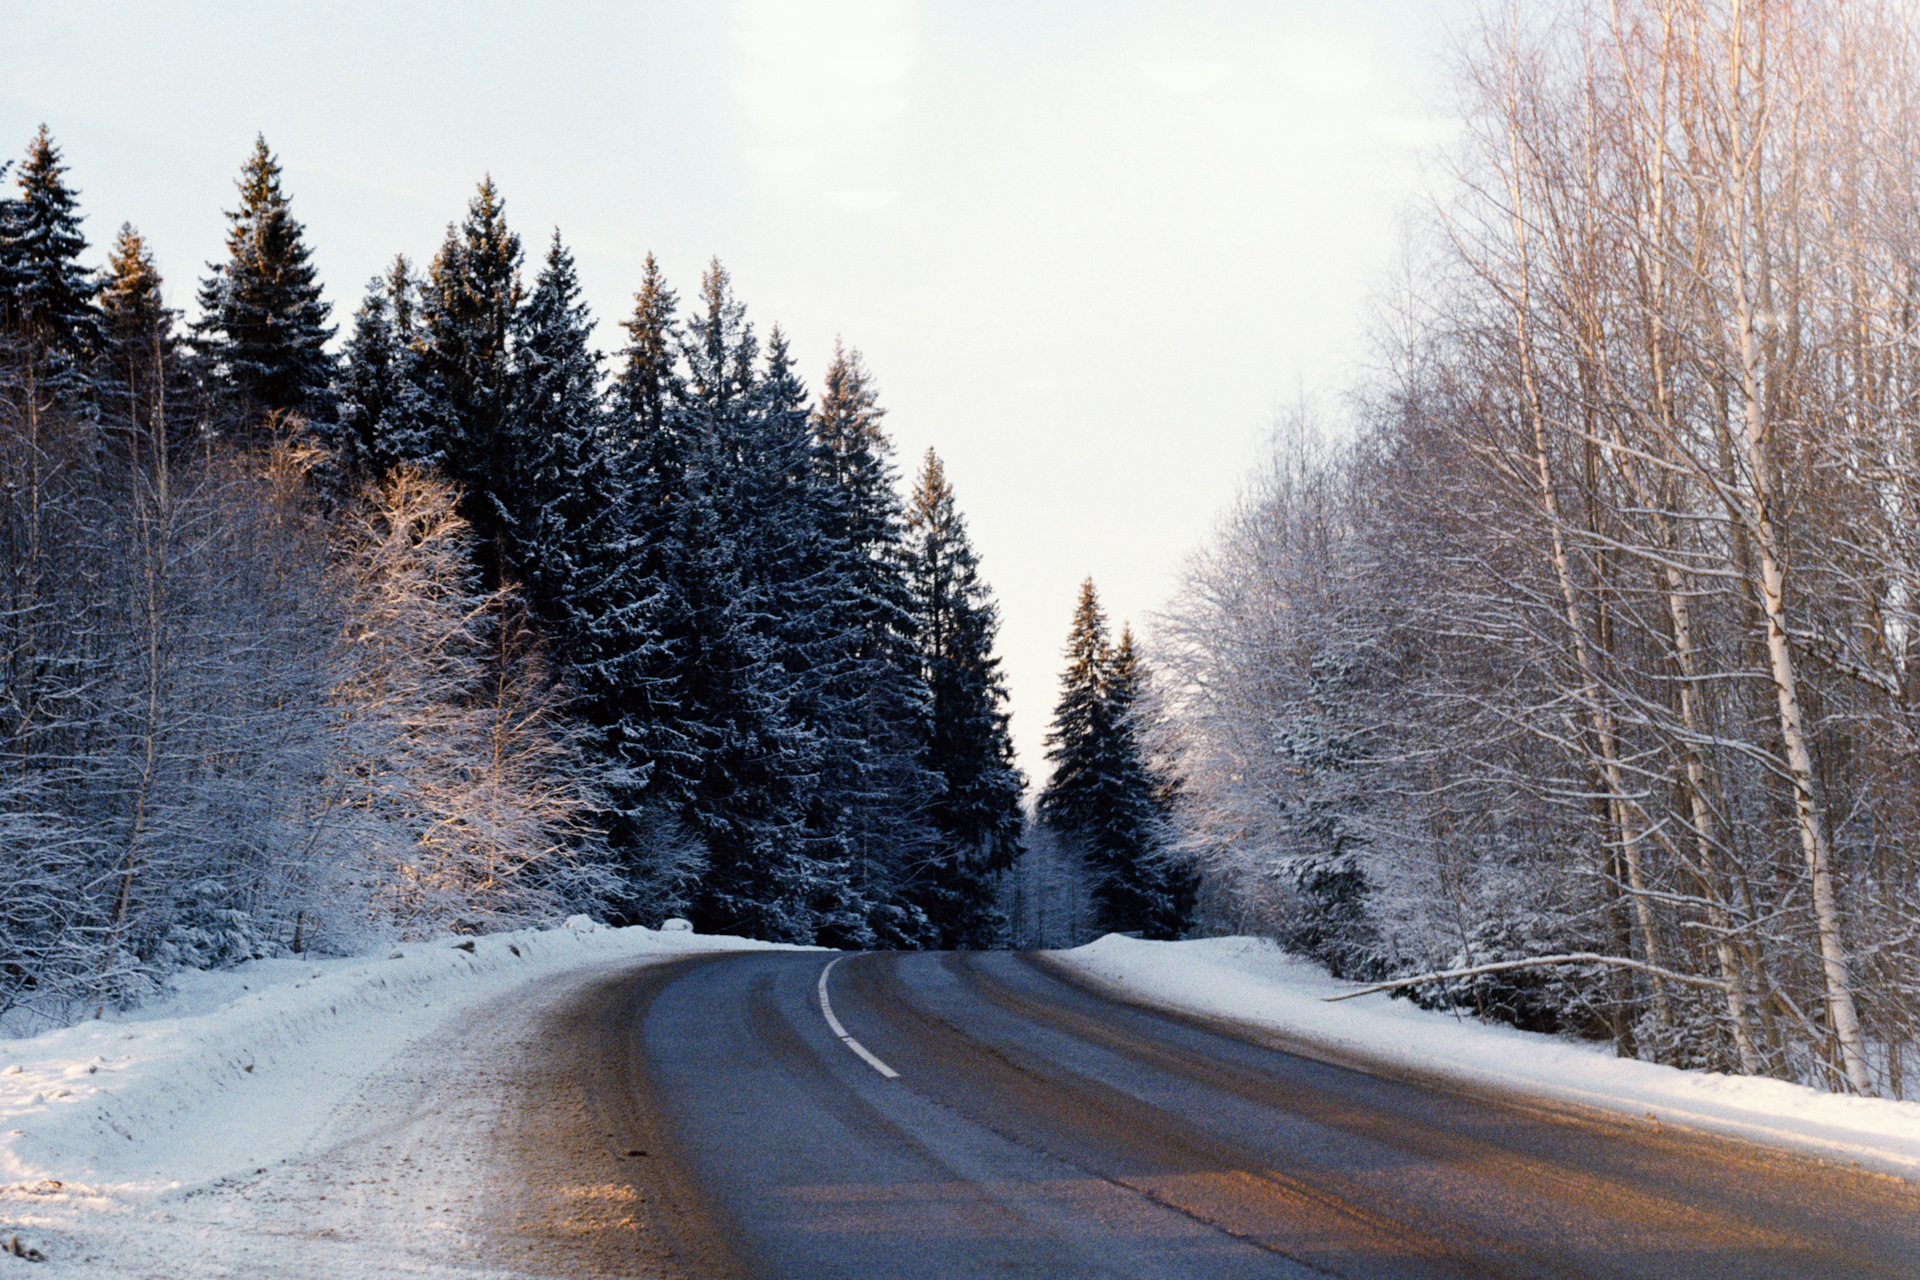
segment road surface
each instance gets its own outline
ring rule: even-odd
[[[1720,1139],[1371,1074],[1253,1041],[1229,1029],[1126,1005],[1073,982],[1034,957],[1009,954],[740,953],[652,967],[593,985],[546,1033],[592,1093],[590,1155],[652,1213],[649,1253],[630,1262],[706,1278],[938,1280],[949,1277],[1140,1278],[1711,1277],[1920,1277],[1920,1190],[1908,1183]],[[627,1274],[619,1232],[601,1234],[579,1273]]]

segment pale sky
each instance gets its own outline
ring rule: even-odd
[[[96,262],[121,221],[132,221],[153,245],[173,305],[187,310],[205,263],[218,257],[235,178],[257,132],[275,149],[344,337],[367,280],[400,251],[424,265],[484,174],[493,174],[534,269],[555,226],[574,250],[604,348],[615,348],[648,250],[687,300],[717,254],[761,333],[777,321],[815,382],[838,335],[863,353],[879,384],[903,477],[931,444],[942,456],[1004,614],[1001,640],[1022,764],[1037,781],[1077,584],[1091,574],[1116,626],[1157,610],[1252,463],[1277,412],[1303,395],[1338,391],[1364,357],[1365,309],[1395,258],[1401,217],[1449,129],[1438,84],[1455,0],[1180,0],[656,0],[572,4],[0,1],[0,156],[18,156],[41,121],[49,124],[79,190]]]

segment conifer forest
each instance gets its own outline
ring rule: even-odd
[[[138,231],[123,226],[95,269],[60,148],[44,127],[12,169],[0,237],[0,1005],[58,1018],[141,997],[176,969],[444,931],[481,931],[585,913],[642,924],[681,914],[702,930],[849,947],[982,947],[1003,938],[995,881],[1021,849],[1021,792],[994,645],[999,620],[952,489],[931,452],[902,498],[874,380],[855,351],[839,350],[813,393],[777,327],[758,333],[717,260],[685,305],[649,258],[613,369],[603,368],[568,249],[557,235],[529,261],[489,181],[423,268],[397,257],[337,336],[304,233],[265,140],[244,161],[223,258],[198,285],[198,318],[183,327]]]
[[[1062,609],[1063,669],[1032,809],[1013,753],[996,602],[938,455],[897,472],[875,374],[846,346],[810,381],[778,326],[758,327],[717,259],[682,293],[651,256],[604,347],[562,237],[524,248],[490,179],[429,256],[395,258],[348,315],[334,311],[266,140],[243,160],[225,246],[184,321],[130,225],[92,256],[74,184],[45,128],[9,168],[0,217],[0,1005],[67,1019],[150,993],[174,969],[576,914],[847,948],[1051,947],[1118,930],[1156,939],[1248,932],[1424,1004],[1608,1043],[1622,1056],[1891,1097],[1920,1097],[1920,194],[1920,65],[1907,12],[1895,4],[1623,0],[1492,17],[1464,40],[1452,68],[1460,130],[1375,311],[1371,356],[1345,396],[1301,400],[1161,611],[1114,630],[1091,578]]]

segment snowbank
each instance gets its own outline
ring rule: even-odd
[[[1333,1062],[1432,1077],[1769,1144],[1920,1181],[1920,1103],[1842,1097],[1783,1082],[1690,1071],[1615,1058],[1608,1047],[1539,1035],[1414,1006],[1381,993],[1332,1004],[1324,998],[1354,989],[1262,939],[1239,937],[1168,943],[1112,935],[1055,956],[1067,969],[1140,1002],[1231,1022],[1255,1033],[1284,1037],[1287,1045]]]
[[[137,1199],[265,1166],[300,1149],[357,1082],[421,1035],[449,1026],[479,1003],[517,986],[597,963],[766,946],[749,940],[634,928],[610,930],[578,916],[565,927],[403,944],[384,958],[256,961],[224,972],[181,975],[175,997],[129,1019],[96,1021],[0,1045],[0,1180],[26,1192],[63,1183],[64,1196],[87,1195]]]

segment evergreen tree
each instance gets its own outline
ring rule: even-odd
[[[508,418],[515,388],[511,344],[524,294],[520,277],[522,251],[519,239],[507,226],[503,203],[490,177],[483,179],[460,227],[450,225],[423,287],[418,319],[423,360],[414,382],[429,402],[425,416],[436,436],[432,444],[446,474],[463,487],[462,512],[476,534],[484,577],[490,586],[499,586],[510,574],[508,551],[514,540],[512,495],[521,481]]]
[[[556,232],[531,295],[516,317],[513,395],[505,426],[508,452],[518,459],[518,485],[500,498],[514,535],[508,554],[537,617],[564,632],[589,622],[577,612],[586,589],[624,558],[622,517],[623,486],[611,448],[600,391],[599,355],[591,347],[593,321],[582,299],[574,261]]]
[[[924,946],[935,932],[918,900],[936,854],[931,810],[942,784],[923,764],[931,707],[915,642],[916,620],[905,570],[904,521],[875,389],[858,355],[836,346],[812,420],[821,607],[813,619],[818,661],[811,679],[820,711],[820,730],[829,743],[821,802],[852,862],[855,886],[868,901],[873,932],[881,944],[894,947]]]
[[[386,274],[371,279],[346,347],[339,396],[338,423],[330,435],[349,489],[382,478],[401,462],[437,467],[439,459],[434,447],[433,415],[429,407],[415,321],[418,287],[405,256],[397,256]]]
[[[240,206],[228,213],[227,260],[211,266],[197,296],[202,316],[193,329],[213,387],[243,433],[257,431],[273,414],[298,414],[315,426],[332,421],[334,361],[325,348],[334,333],[301,223],[293,217],[288,199],[281,189],[281,167],[261,136],[239,179]]]
[[[807,475],[803,407],[796,455],[776,438],[783,415],[769,414],[758,376],[758,344],[717,260],[703,277],[702,310],[688,322],[678,341],[685,375],[674,381],[667,431],[690,444],[683,483],[660,492],[660,506],[647,514],[657,539],[670,543],[671,593],[677,621],[668,652],[671,753],[657,760],[656,790],[679,810],[684,827],[704,845],[709,865],[689,912],[698,926],[776,940],[812,941],[817,932],[820,899],[837,897],[836,877],[817,862],[807,826],[820,745],[792,715],[793,682],[784,661],[780,594],[798,532],[792,525],[791,479]]]
[[[994,905],[993,877],[1009,868],[1021,851],[1023,777],[1014,762],[1004,679],[993,651],[999,618],[939,458],[929,449],[909,505],[907,559],[919,654],[932,706],[924,763],[943,783],[931,815],[940,837],[932,865],[922,877],[917,899],[934,925],[937,946],[988,947],[999,941],[1005,925]]]
[[[771,664],[766,671],[784,707],[790,769],[804,824],[801,835],[811,882],[809,905],[817,941],[842,946],[892,945],[915,928],[912,914],[894,903],[895,863],[871,843],[847,784],[870,754],[856,722],[850,685],[861,642],[846,605],[845,550],[828,529],[831,482],[817,467],[808,392],[794,365],[786,339],[776,325],[769,335],[764,360],[741,417],[732,457],[739,458],[725,502],[747,552],[742,561],[742,599],[766,619]]]
[[[625,508],[626,564],[634,580],[634,602],[626,636],[603,636],[601,722],[612,750],[654,778],[655,790],[671,805],[683,804],[687,795],[673,781],[692,777],[696,766],[690,736],[683,730],[677,685],[693,635],[687,590],[690,572],[686,541],[696,507],[687,485],[697,446],[678,407],[685,390],[678,369],[677,298],[649,253],[633,316],[622,324],[629,335],[611,397],[609,432],[612,456],[621,464]]]
[[[124,458],[137,468],[153,465],[162,428],[190,420],[190,412],[182,412],[190,395],[182,370],[174,324],[178,314],[164,305],[161,277],[143,238],[131,225],[123,225],[111,250],[99,290],[101,333],[94,380],[101,423],[116,436]]]
[[[1156,776],[1140,745],[1139,719],[1149,674],[1137,655],[1131,629],[1125,626],[1108,662],[1107,712],[1115,733],[1112,755],[1113,796],[1094,841],[1095,901],[1107,928],[1139,931],[1147,938],[1170,939],[1178,938],[1193,910],[1198,882],[1189,869],[1176,864],[1166,855],[1166,835],[1176,781]]]
[[[615,384],[615,400],[627,416],[629,438],[642,472],[667,485],[677,483],[686,473],[684,438],[670,432],[669,408],[681,390],[676,365],[675,329],[678,298],[666,283],[653,254],[646,256],[641,289],[636,293],[634,315],[622,325],[630,337]]]
[[[679,408],[683,386],[678,369],[677,299],[649,253],[633,316],[623,324],[629,335],[602,421],[595,487],[608,485],[614,503],[595,541],[594,562],[568,606],[564,645],[568,684],[580,714],[590,722],[608,774],[609,809],[603,816],[610,846],[623,865],[629,897],[614,910],[638,921],[692,910],[687,896],[707,862],[701,824],[692,820],[703,766],[695,745],[701,709],[686,702],[687,680],[702,631],[691,601],[703,597],[687,547],[695,528],[711,528],[707,505],[688,489],[696,443]]]
[[[1082,586],[1067,647],[1068,664],[1047,745],[1055,771],[1039,800],[1039,816],[1052,830],[1076,843],[1091,874],[1096,923],[1100,929],[1164,938],[1177,937],[1190,905],[1191,889],[1163,854],[1164,786],[1155,781],[1144,762],[1133,720],[1142,676],[1129,631],[1117,649],[1112,647],[1093,583],[1089,578]]]
[[[1078,836],[1096,828],[1105,800],[1113,791],[1110,753],[1114,735],[1106,695],[1110,645],[1105,614],[1101,609],[1091,577],[1082,584],[1065,653],[1069,664],[1062,676],[1062,689],[1046,741],[1053,772],[1038,801],[1039,817],[1052,828]]]
[[[0,203],[0,322],[32,350],[35,361],[45,364],[41,375],[72,380],[79,364],[96,350],[103,337],[99,315],[93,306],[98,287],[91,273],[79,265],[78,258],[86,249],[76,193],[65,182],[66,167],[44,124],[29,145],[16,179],[18,195]]]

